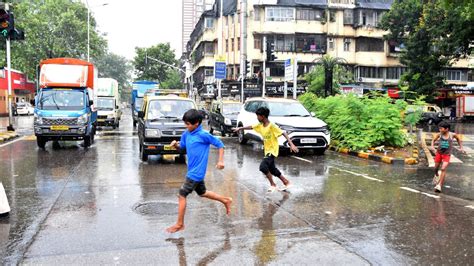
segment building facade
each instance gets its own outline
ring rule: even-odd
[[[27,77],[24,73],[14,70],[13,69],[11,74],[12,80],[12,103],[21,102],[29,102],[33,101],[35,96],[36,86],[34,82],[28,81]],[[0,116],[4,116],[8,115],[8,70],[4,68],[0,70]]]
[[[354,86],[369,88],[384,88],[397,87],[400,77],[407,69],[398,61],[403,45],[385,40],[384,35],[388,34],[378,27],[384,13],[390,9],[393,0],[248,0],[246,13],[247,19],[246,55],[251,65],[247,78],[257,76],[261,71],[266,71],[267,90],[282,90],[284,75],[284,60],[297,58],[298,64],[298,84],[304,84],[304,74],[310,71],[318,59],[325,55],[344,59],[348,68],[352,70],[354,78]],[[195,87],[202,93],[210,93],[215,84],[213,69],[215,58],[219,54],[225,56],[228,68],[226,83],[233,84],[240,78],[241,47],[241,22],[240,1],[224,0],[224,14],[220,16],[220,8],[218,2],[213,6],[213,10],[203,13],[192,33],[187,46],[193,67]],[[453,66],[443,72],[447,83],[456,86],[465,86],[472,78],[469,60],[460,60]],[[277,59],[273,62],[267,62],[265,70],[263,70],[263,60],[265,59],[264,40],[274,47]],[[250,81],[248,88],[253,87]]]
[[[212,9],[213,3],[214,5],[214,0],[182,0],[182,49],[183,53],[186,52],[186,46],[190,36],[196,24],[204,11]]]

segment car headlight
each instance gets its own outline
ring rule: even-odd
[[[110,119],[114,118],[114,114],[109,114],[108,113],[107,118]]]
[[[146,129],[145,133],[145,137],[153,137],[160,138],[161,136],[161,131],[157,129]]]
[[[78,118],[78,123],[81,124],[86,124],[88,121],[88,115],[87,113],[82,115]]]
[[[43,118],[37,114],[35,112],[34,117],[34,124],[41,125],[43,124]]]
[[[324,126],[322,129],[324,134],[327,135],[329,135],[330,134],[330,130],[328,126]]]
[[[280,127],[280,129],[284,130],[287,134],[289,134],[295,131],[295,128],[291,126],[285,125],[276,124]]]
[[[226,117],[224,121],[225,125],[231,126],[232,124],[232,123],[231,119],[227,118]]]

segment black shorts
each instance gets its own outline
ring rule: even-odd
[[[188,178],[186,178],[186,180],[182,186],[179,191],[179,195],[183,197],[187,197],[188,195],[194,191],[200,196],[201,196],[206,193],[206,189],[204,181],[200,181],[200,182],[192,180]]]
[[[275,156],[269,154],[264,157],[260,165],[259,169],[262,173],[266,175],[270,172],[273,176],[278,177],[279,177],[282,175],[280,171],[276,168],[275,163]]]

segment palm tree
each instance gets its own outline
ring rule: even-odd
[[[347,63],[347,62],[344,58],[336,57],[332,57],[329,55],[324,55],[322,58],[314,60],[313,62],[317,64],[322,65],[324,68],[325,75],[324,96],[327,97],[329,91],[329,95],[333,95],[333,78],[334,68],[338,65],[342,65]]]

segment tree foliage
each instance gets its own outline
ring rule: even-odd
[[[176,59],[175,52],[176,51],[172,50],[169,43],[161,43],[154,46],[147,48],[136,48],[136,55],[134,59],[133,64],[135,69],[135,73],[138,79],[142,80],[146,80],[157,81],[161,83],[165,82],[169,75],[173,75],[168,66],[162,64],[152,60],[145,60],[146,55],[153,58],[157,59],[172,65],[177,66],[178,62]]]
[[[325,70],[323,65],[317,65],[313,70],[306,74],[305,79],[307,81],[308,85],[309,92],[313,93],[322,98],[325,94]],[[353,76],[351,72],[347,70],[344,66],[336,65],[333,70],[332,81],[333,90],[333,94],[339,93],[339,89],[341,84],[353,82]]]
[[[445,0],[405,0],[403,1],[395,1],[391,9],[382,19],[381,27],[390,33],[385,37],[390,41],[404,45],[404,50],[400,56],[401,63],[407,66],[408,70],[403,77],[403,81],[408,82],[410,89],[421,94],[432,96],[435,88],[443,84],[443,77],[439,75],[445,67],[452,65],[455,61],[468,55],[472,52],[472,43],[474,36],[473,18],[465,10],[465,5],[446,4]]]
[[[26,73],[29,78],[33,79],[36,72],[36,68],[41,60],[48,58],[63,57],[70,57],[86,59],[87,55],[87,9],[84,4],[78,1],[60,0],[32,0],[28,1],[18,1],[18,3],[14,4],[12,9],[15,15],[15,26],[20,29],[24,30],[26,37],[24,41],[12,41],[12,67]],[[90,47],[91,58],[95,58],[104,54],[107,47],[107,43],[103,36],[96,30],[96,22],[91,14]],[[5,56],[1,57],[3,65]]]
[[[389,97],[385,96],[358,97],[354,95],[343,95],[333,96],[326,98],[317,98],[314,94],[306,93],[300,97],[300,100],[307,109],[316,113],[318,117],[326,122],[329,126],[331,130],[331,138],[336,142],[339,147],[349,148],[353,150],[364,150],[368,148],[383,145],[395,147],[401,147],[405,145],[407,140],[406,135],[403,131],[403,123],[402,114],[406,106],[400,99],[397,104],[393,104]]]
[[[130,61],[124,57],[110,52],[109,52],[94,60],[94,64],[97,68],[99,73],[99,77],[107,78],[111,78],[116,79],[119,85],[119,89],[123,99],[125,100],[129,98],[128,95],[130,91],[131,87],[132,72],[133,68]]]
[[[184,86],[181,76],[178,71],[174,70],[169,70],[165,81],[161,83],[161,88],[166,89],[182,89]]]

